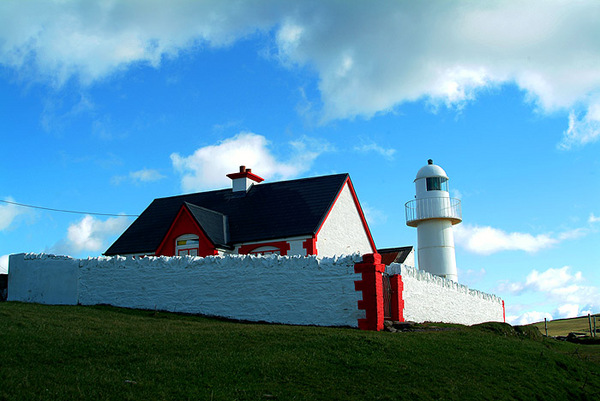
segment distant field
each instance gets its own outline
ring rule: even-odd
[[[397,333],[367,332],[346,328],[324,328],[226,322],[208,318],[105,307],[55,306],[2,302],[0,306],[0,400],[165,400],[349,400],[448,399],[462,400],[557,399],[597,400],[600,394],[600,364],[592,361],[600,355],[600,345],[583,346],[542,338],[534,328],[497,323],[469,327],[439,324],[419,325],[422,331]]]
[[[552,320],[547,322],[548,330],[548,335],[553,337],[560,336],[567,336],[569,333],[574,332],[590,334],[589,324],[587,315],[586,317],[581,317],[566,319],[562,319]],[[539,329],[542,334],[544,334],[544,321],[533,324]],[[594,317],[596,318],[597,329],[600,329],[600,314],[592,315],[592,325]],[[600,337],[600,332],[596,335]]]

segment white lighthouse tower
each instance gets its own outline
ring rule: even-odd
[[[406,216],[406,225],[417,228],[418,238],[418,261],[419,269],[453,280],[458,282],[452,225],[462,222],[460,200],[449,197],[448,188],[448,176],[444,170],[430,159],[427,165],[419,170],[415,179],[416,193],[415,199],[407,202],[405,206]]]

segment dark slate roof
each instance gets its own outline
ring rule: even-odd
[[[190,212],[204,231],[207,236],[214,245],[222,247],[228,246],[229,230],[228,220],[227,216],[221,213],[185,202],[184,202]]]
[[[413,248],[412,246],[403,247],[391,248],[380,249],[377,251],[381,256],[381,263],[388,265],[392,263],[404,263],[407,257],[410,253]]]
[[[229,229],[228,244],[248,242],[315,234],[320,227],[347,178],[348,174],[333,175],[270,183],[263,183],[252,186],[246,194],[233,193],[231,189],[203,192],[155,199],[104,254],[111,255],[138,253],[154,253],[165,236],[182,205],[187,202],[189,209],[216,246],[222,240],[219,233],[221,228],[218,219],[219,214],[226,217]]]

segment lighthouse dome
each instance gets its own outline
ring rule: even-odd
[[[442,177],[448,179],[446,172],[439,166],[432,163],[434,162],[430,159],[427,165],[421,168],[418,172],[416,176],[415,181],[422,178],[435,177]]]

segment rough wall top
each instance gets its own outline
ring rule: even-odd
[[[405,277],[409,277],[414,278],[419,281],[425,282],[461,293],[486,300],[496,302],[500,304],[502,303],[502,299],[496,295],[482,292],[482,291],[471,289],[467,286],[445,278],[402,264],[392,263],[387,267],[386,272],[389,274],[399,274]]]
[[[251,255],[225,254],[205,257],[187,256],[174,257],[158,256],[150,256],[139,258],[128,256],[114,256],[98,257],[78,260],[80,267],[87,266],[91,264],[96,264],[99,268],[103,265],[120,265],[125,263],[129,266],[133,265],[148,266],[169,266],[173,267],[180,266],[187,268],[192,268],[207,265],[214,265],[226,267],[233,264],[237,267],[244,267],[244,261],[252,260],[255,263],[261,261],[264,266],[285,265],[291,267],[304,267],[308,265],[312,265],[318,268],[326,268],[330,266],[347,266],[351,265],[362,260],[359,254],[337,256],[331,257],[307,256]],[[46,255],[44,257],[53,258],[64,258],[60,256]]]

